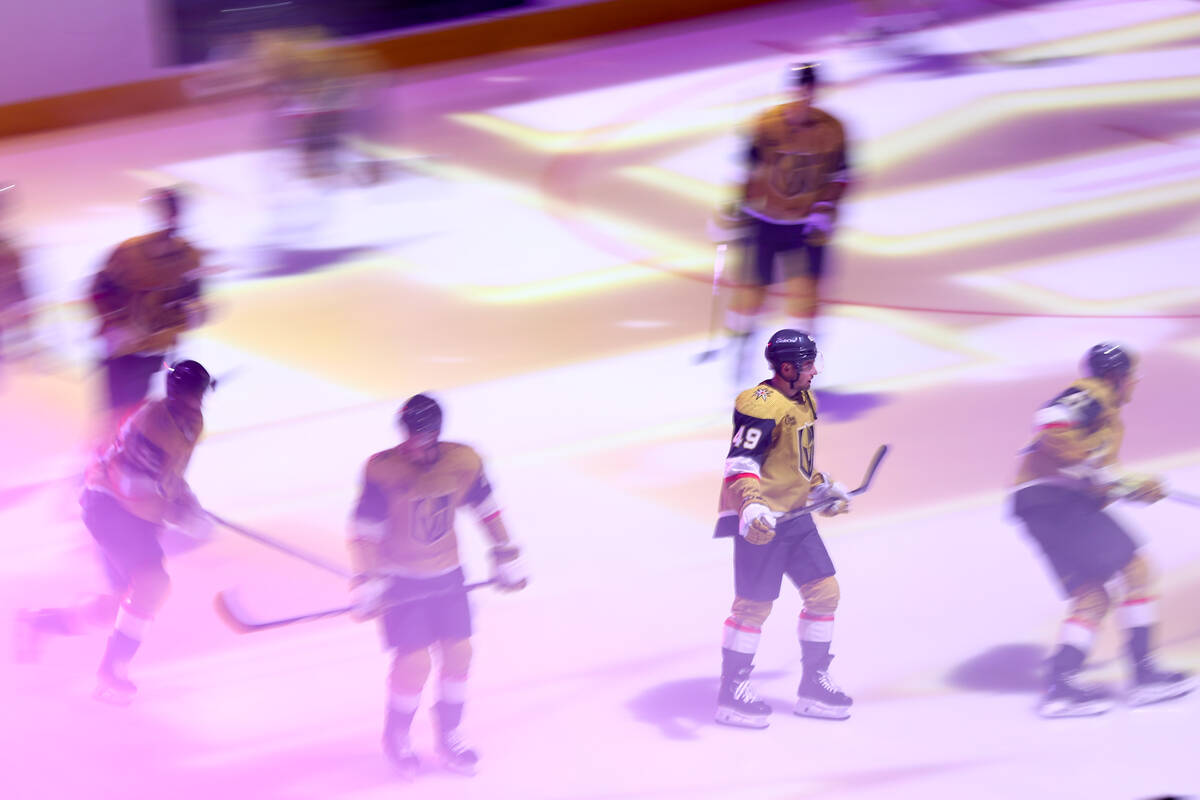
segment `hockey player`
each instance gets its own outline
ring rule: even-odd
[[[21,655],[33,656],[42,635],[82,633],[90,624],[108,624],[112,629],[98,674],[97,698],[122,705],[131,701],[137,689],[128,677],[128,666],[157,611],[165,601],[170,586],[159,535],[167,524],[204,538],[212,527],[183,476],[203,428],[202,399],[212,382],[203,365],[191,360],[175,364],[166,376],[166,398],[145,402],[128,418],[105,451],[89,466],[81,499],[84,523],[99,547],[113,593],[80,606],[19,612],[18,637],[24,641]]]
[[[846,137],[842,124],[834,116],[812,105],[818,80],[816,64],[808,63],[793,66],[789,75],[790,101],[765,111],[754,121],[748,152],[749,169],[740,206],[747,232],[740,275],[726,315],[735,361],[736,381],[745,381],[751,342],[770,287],[778,281],[786,293],[787,327],[812,332],[819,305],[819,283],[824,273],[827,247],[833,234],[838,205],[849,179]]]
[[[129,410],[146,397],[151,380],[182,333],[199,325],[205,318],[199,275],[201,253],[178,234],[182,199],[177,189],[159,189],[146,198],[160,222],[157,231],[128,239],[117,246],[91,284],[91,302],[100,321],[99,333],[104,354],[102,363],[106,381],[106,406],[110,417],[103,436],[109,436]]]
[[[16,332],[28,344],[32,338],[32,311],[29,296],[23,274],[23,261],[21,252],[11,241],[3,228],[11,201],[10,197],[15,187],[11,184],[0,183],[0,363],[9,355],[6,348],[6,337],[9,331]]]
[[[431,650],[440,656],[439,699],[435,706],[439,752],[448,767],[467,774],[473,773],[479,758],[460,730],[471,651],[472,621],[459,558],[454,519],[459,506],[470,505],[492,542],[491,557],[499,588],[518,591],[527,583],[518,549],[507,532],[478,454],[469,446],[439,440],[443,414],[438,402],[421,393],[405,401],[396,419],[404,437],[400,445],[371,456],[365,468],[361,490],[350,531],[350,548],[356,576],[352,589],[360,618],[379,617],[387,646],[393,653],[383,744],[386,755],[406,777],[413,777],[419,765],[410,743],[409,730],[431,667]],[[436,595],[431,598],[409,600],[423,595]]]
[[[828,498],[836,500],[823,514],[836,515],[850,510],[846,488],[815,468],[815,424],[818,413],[809,387],[816,374],[817,345],[807,333],[786,328],[773,334],[764,353],[774,373],[772,378],[740,393],[735,402],[732,440],[726,461],[715,536],[734,538],[735,601],[724,627],[721,682],[716,713],[717,722],[755,728],[766,727],[771,708],[756,697],[749,680],[761,630],[786,576],[798,587],[804,603],[798,626],[804,668],[794,713],[832,719],[847,719],[852,701],[831,679],[828,671],[834,615],[840,596],[835,568],[809,513],[776,524],[780,514]]]
[[[1124,431],[1119,410],[1130,401],[1136,380],[1134,355],[1120,344],[1104,343],[1093,346],[1084,359],[1085,377],[1073,383],[1035,414],[1035,438],[1024,453],[1013,501],[1014,512],[1049,561],[1070,604],[1050,666],[1049,685],[1038,709],[1046,717],[1091,715],[1106,712],[1113,703],[1104,688],[1082,684],[1077,676],[1088,654],[1097,627],[1114,603],[1127,636],[1126,647],[1133,675],[1128,701],[1138,705],[1181,696],[1195,687],[1187,674],[1161,670],[1152,656],[1152,634],[1156,620],[1152,571],[1133,538],[1103,508],[1118,497],[1151,504],[1165,496],[1160,480],[1150,477],[1122,477],[1114,472]]]

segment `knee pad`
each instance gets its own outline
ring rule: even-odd
[[[459,639],[457,640],[442,640],[439,644],[441,656],[441,676],[446,679],[465,680],[468,674],[473,651],[470,639]]]
[[[419,695],[430,672],[431,662],[428,650],[423,648],[417,650],[395,654],[389,678],[389,685],[393,693],[404,695]]]
[[[773,605],[773,601],[754,601],[736,597],[731,609],[731,617],[740,624],[760,628],[767,618]]]
[[[733,290],[729,302],[726,318],[726,322],[731,331],[735,333],[747,333],[753,330],[757,317],[765,304],[766,296],[766,288],[762,286],[741,286]]]
[[[162,566],[135,571],[130,577],[130,587],[123,605],[131,612],[145,619],[152,619],[165,603],[170,591],[170,579]]]
[[[810,319],[816,316],[819,302],[817,280],[809,275],[789,277],[785,283],[786,296],[784,306],[785,313],[789,316]]]
[[[1069,607],[1069,619],[1078,621],[1094,629],[1103,619],[1110,607],[1110,598],[1104,587],[1097,584],[1089,584],[1078,589],[1071,595]]]
[[[1155,581],[1152,569],[1148,561],[1138,552],[1121,570],[1119,574],[1119,585],[1126,600],[1142,600],[1151,598],[1153,594]]]
[[[835,576],[829,576],[803,584],[800,588],[804,611],[810,614],[820,616],[832,616],[836,611],[840,598],[840,586]]]

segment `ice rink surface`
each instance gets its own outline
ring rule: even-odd
[[[339,618],[238,637],[211,610],[214,593],[234,586],[256,615],[285,615],[346,603],[342,582],[228,532],[172,557],[173,593],[132,668],[140,693],[131,708],[102,706],[89,696],[103,634],[51,641],[36,666],[0,659],[0,794],[5,798],[556,798],[1135,798],[1200,792],[1196,742],[1200,697],[1079,720],[1044,721],[1033,714],[1044,660],[1063,611],[1045,568],[1005,511],[1005,494],[1036,409],[1072,379],[1085,348],[1115,338],[1142,352],[1142,380],[1126,418],[1125,464],[1200,493],[1200,306],[1194,259],[1200,232],[1200,6],[1184,0],[952,3],[946,21],[878,45],[856,40],[850,7],[833,3],[790,4],[406,74],[388,93],[394,127],[379,151],[400,166],[383,184],[318,188],[287,176],[286,157],[262,148],[260,111],[238,102],[0,142],[0,174],[21,190],[13,232],[28,251],[50,358],[0,373],[0,627],[7,631],[16,608],[69,602],[101,582],[74,500],[98,387],[81,290],[109,246],[148,224],[133,200],[148,187],[181,180],[192,189],[186,233],[212,251],[214,321],[187,339],[184,351],[227,379],[207,404],[208,431],[189,472],[195,492],[212,511],[343,563],[345,530],[365,458],[395,443],[392,415],[405,396],[431,389],[447,408],[446,436],[480,449],[534,579],[521,594],[473,593],[477,629],[466,724],[483,758],[474,779],[428,767],[412,785],[398,781],[379,752],[387,662],[374,627]],[[714,205],[732,196],[745,120],[778,99],[785,67],[802,56],[821,60],[825,81],[818,104],[842,116],[851,132],[856,185],[842,208],[829,306],[817,333],[823,351],[817,467],[853,484],[878,444],[893,451],[853,514],[820,523],[842,583],[831,672],[856,702],[849,722],[824,722],[789,713],[800,673],[796,594],[787,587],[764,628],[755,684],[776,711],[765,732],[714,725],[721,625],[732,599],[731,545],[710,538],[734,392],[728,361],[692,364],[706,346],[713,253],[703,223]],[[1139,532],[1160,573],[1161,655],[1170,665],[1200,670],[1200,510],[1165,502],[1116,511]],[[1127,679],[1116,630],[1105,628],[1090,662],[1093,676],[1122,688]],[[482,533],[463,515],[457,528],[469,578],[487,575]],[[431,717],[423,708],[413,728],[418,752],[432,761]]]

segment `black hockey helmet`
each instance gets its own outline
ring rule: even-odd
[[[215,388],[215,382],[205,368],[194,360],[180,361],[169,367],[166,377],[166,392],[168,397],[172,398],[176,397],[201,395],[210,388]]]
[[[782,363],[793,363],[798,365],[805,362],[816,360],[818,353],[816,342],[808,333],[793,329],[782,329],[772,335],[765,349],[765,358],[777,373]]]
[[[398,422],[409,436],[417,434],[428,434],[439,435],[442,427],[443,416],[441,407],[434,399],[424,394],[417,394],[407,400],[398,412]]]
[[[145,196],[144,201],[155,207],[156,211],[161,211],[165,216],[178,217],[183,203],[183,196],[181,190],[176,187],[161,187],[151,191]]]
[[[788,80],[789,87],[798,88],[803,88],[811,90],[815,89],[818,81],[817,66],[816,62],[803,62],[791,65],[789,69]]]
[[[1092,347],[1088,352],[1085,358],[1085,370],[1090,376],[1102,378],[1109,377],[1124,378],[1133,368],[1134,356],[1128,349],[1119,343],[1109,342],[1103,342]]]

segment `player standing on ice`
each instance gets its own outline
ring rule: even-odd
[[[79,634],[90,625],[111,625],[112,629],[98,674],[97,698],[122,705],[131,701],[137,689],[128,677],[128,666],[156,613],[166,600],[170,584],[159,535],[167,524],[202,539],[212,527],[183,476],[203,429],[202,398],[213,382],[203,366],[191,360],[175,363],[166,376],[166,398],[148,401],[134,412],[87,470],[81,502],[84,523],[99,547],[113,592],[80,606],[18,612],[18,655],[26,660],[36,656],[38,641],[45,634]]]
[[[836,719],[848,718],[852,701],[831,679],[828,672],[834,615],[840,595],[835,569],[810,514],[800,515],[777,524],[780,514],[826,498],[836,500],[823,514],[831,516],[850,510],[847,489],[815,469],[815,424],[818,413],[809,387],[816,374],[817,346],[808,333],[784,328],[771,336],[765,354],[775,376],[741,393],[736,399],[733,417],[733,437],[727,458],[715,536],[734,536],[735,601],[724,627],[721,682],[716,715],[717,722],[755,728],[767,727],[771,706],[757,699],[749,679],[763,624],[780,592],[784,574],[798,587],[804,603],[798,626],[804,667],[795,714]]]
[[[1050,666],[1049,685],[1038,709],[1046,717],[1093,715],[1107,711],[1113,703],[1105,689],[1080,683],[1077,677],[1094,639],[1096,629],[1116,600],[1119,619],[1127,634],[1127,653],[1134,676],[1128,700],[1137,705],[1178,697],[1194,689],[1194,682],[1188,674],[1161,670],[1153,661],[1151,639],[1156,618],[1152,570],[1133,539],[1103,508],[1117,498],[1153,503],[1165,496],[1158,478],[1121,477],[1113,472],[1124,432],[1119,409],[1130,401],[1136,379],[1134,355],[1119,344],[1101,343],[1089,350],[1084,365],[1087,376],[1075,382],[1035,414],[1035,438],[1024,453],[1013,501],[1014,511],[1051,565],[1070,604]]]
[[[439,699],[435,707],[440,755],[451,769],[472,774],[479,757],[460,732],[471,653],[472,622],[453,522],[458,507],[470,505],[492,541],[491,558],[497,585],[504,590],[519,590],[527,584],[518,548],[510,539],[478,454],[469,446],[439,440],[443,412],[435,400],[419,393],[404,403],[396,419],[405,438],[400,445],[373,455],[367,463],[350,533],[350,549],[356,576],[352,590],[360,618],[379,616],[387,647],[393,651],[383,744],[386,755],[407,778],[415,775],[419,764],[410,743],[409,730],[431,667],[431,651],[438,652],[440,664]],[[414,600],[410,598],[432,594],[436,597]]]
[[[832,115],[812,105],[818,80],[815,63],[793,65],[789,75],[790,101],[765,111],[754,121],[748,152],[749,169],[740,206],[741,223],[726,217],[721,224],[734,225],[746,232],[742,271],[725,317],[735,364],[735,379],[740,383],[748,378],[751,341],[766,300],[768,287],[781,282],[786,295],[787,327],[812,332],[819,305],[819,283],[824,273],[827,247],[833,234],[837,207],[849,180],[846,136],[842,123]]]
[[[0,364],[13,355],[8,349],[6,340],[10,331],[22,338],[23,355],[33,351],[32,306],[24,274],[24,259],[20,250],[8,235],[6,228],[14,185],[0,181]]]
[[[182,197],[176,189],[159,189],[146,197],[159,224],[154,232],[125,240],[115,249],[91,284],[91,301],[100,322],[99,335],[103,348],[103,366],[106,383],[106,405],[109,417],[103,436],[110,436],[130,409],[146,397],[152,377],[157,373],[182,333],[201,324],[207,313],[201,299],[201,253],[179,234]]]

